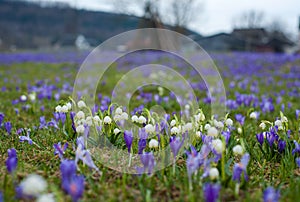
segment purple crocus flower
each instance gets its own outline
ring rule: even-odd
[[[297,109],[295,112],[296,114],[296,119],[298,120],[300,112],[300,110]],[[0,123],[0,125],[1,125],[1,124]]]
[[[11,122],[5,122],[4,125],[5,128],[7,133],[10,134],[11,134],[12,125]]]
[[[74,118],[76,114],[75,112],[70,112],[70,116],[72,123],[72,128],[74,132],[76,132],[75,121],[74,123]]]
[[[41,116],[40,119],[40,124],[39,129],[47,128],[47,123],[45,117],[46,116]]]
[[[5,116],[3,113],[0,113],[0,128],[2,124]]]
[[[241,125],[244,125],[245,118],[246,117],[241,114],[237,114],[236,113],[235,118]]]
[[[72,200],[76,202],[77,201],[82,197],[84,189],[84,177],[81,175],[76,175],[76,165],[75,161],[71,160],[64,160],[63,162],[62,160],[60,167],[62,182],[62,187],[65,192],[71,196]]]
[[[130,153],[133,140],[133,136],[132,131],[126,131],[128,130],[124,131],[124,137],[125,143],[127,147],[128,151],[128,153]]]
[[[219,196],[220,188],[221,188],[219,184],[205,183],[203,187],[203,191],[204,199],[206,202],[216,202],[218,200]]]
[[[61,142],[57,142],[59,143],[53,145],[54,149],[55,149],[54,154],[54,155],[58,155],[61,160],[63,160],[63,157],[64,153],[68,146],[68,143],[65,143],[63,147],[61,146]]]
[[[222,133],[222,135],[225,139],[226,145],[227,145],[231,136],[231,134],[229,130],[227,131],[222,131],[221,135]]]
[[[190,179],[192,174],[199,168],[200,164],[200,156],[195,148],[191,145],[190,147],[191,151],[189,152],[188,150],[186,153],[188,157],[187,158],[186,163],[188,175],[189,179]]]
[[[8,157],[6,161],[6,166],[9,173],[10,173],[14,172],[17,166],[18,160],[16,152],[17,151],[13,148],[9,149],[8,150]]]
[[[270,132],[266,132],[266,139],[270,147],[272,148],[273,144],[275,140],[275,136],[274,133]]]
[[[174,157],[175,160],[178,153],[184,142],[184,141],[183,137],[181,141],[180,138],[181,137],[175,137],[173,135],[170,139],[170,147]]]
[[[264,191],[263,196],[263,201],[266,202],[278,202],[280,197],[280,192],[275,190],[273,187],[269,187]]]
[[[2,192],[0,190],[0,202],[4,202],[4,200]]]
[[[278,151],[281,153],[285,150],[286,144],[287,143],[283,140],[279,140],[278,143]]]
[[[59,112],[59,118],[62,123],[62,125],[64,125],[66,120],[66,113],[61,112],[60,114]]]
[[[99,170],[95,164],[94,163],[91,156],[90,152],[88,150],[84,149],[84,145],[81,142],[81,140],[76,142],[78,143],[77,148],[75,154],[76,154],[75,159],[76,166],[79,159],[82,160],[83,164],[85,164],[90,168],[97,170],[95,171],[99,171]]]
[[[249,162],[250,158],[250,155],[247,153],[245,153],[242,158],[240,162],[239,163],[235,163],[233,170],[233,180],[239,182],[241,181],[241,176],[243,172],[244,174],[244,178],[247,182],[248,178],[247,171],[247,166]]]
[[[257,135],[256,133],[256,138],[260,145],[261,147],[264,142],[264,134],[262,133],[258,133]]]
[[[139,174],[143,173],[152,174],[154,168],[156,163],[155,160],[153,153],[154,152],[148,152],[140,154],[140,159],[143,165],[143,167],[141,168],[137,168],[137,169],[139,172]]]
[[[296,165],[297,163],[298,168],[300,168],[300,157],[298,157],[295,159]]]
[[[147,142],[146,140],[148,135],[147,134],[145,130],[145,128],[141,128],[140,130],[139,128],[139,138],[140,138],[138,142],[138,154],[142,154],[143,150],[146,148]]]
[[[27,131],[27,136],[19,136],[20,143],[21,142],[27,141],[30,145],[33,143],[33,142],[31,138],[30,137],[30,130]]]
[[[300,154],[300,144],[295,140],[294,139],[295,149],[292,150],[292,154],[294,155],[296,153]]]

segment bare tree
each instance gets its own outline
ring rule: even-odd
[[[239,28],[258,28],[262,26],[263,26],[264,18],[264,13],[261,11],[254,10],[250,10],[238,15],[233,21],[234,23],[234,27]]]

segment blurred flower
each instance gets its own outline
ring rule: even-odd
[[[287,143],[283,140],[279,140],[278,143],[278,151],[281,153],[285,150],[286,144]]]
[[[35,174],[31,174],[25,178],[20,184],[17,188],[18,197],[23,198],[27,198],[36,197],[38,196],[45,191],[47,187],[47,183],[44,179],[44,178],[39,175]]]
[[[124,137],[125,143],[127,147],[128,151],[129,154],[131,150],[131,146],[133,141],[133,136],[132,131],[126,131],[128,130],[124,131]]]
[[[211,180],[218,179],[219,175],[219,172],[217,168],[210,168],[209,172],[209,176]]]
[[[300,168],[300,157],[298,157],[295,159],[296,165],[297,163],[298,168]]]
[[[257,119],[258,117],[258,112],[251,112],[249,116],[251,119]]]
[[[225,122],[226,126],[232,126],[233,124],[233,123],[232,119],[228,118],[227,118]]]
[[[10,134],[11,134],[12,125],[11,122],[5,122],[4,125],[5,128],[7,133]]]
[[[152,174],[153,170],[155,166],[156,165],[154,156],[152,152],[148,152],[140,154],[140,159],[143,165],[143,167],[141,167],[137,168],[137,169],[139,173],[140,174],[144,173],[144,172],[148,174]]]
[[[111,124],[112,121],[110,117],[109,116],[105,116],[103,120],[104,124]]]
[[[191,175],[197,170],[198,170],[198,169],[200,165],[200,156],[195,148],[191,145],[190,147],[191,151],[188,151],[186,152],[187,156],[186,165],[189,178],[190,179],[191,179]]]
[[[8,157],[6,161],[6,167],[9,173],[13,173],[15,170],[17,166],[18,160],[16,152],[17,151],[13,148],[7,150],[8,153]]]
[[[294,139],[295,149],[292,150],[292,154],[298,153],[299,155],[300,153],[300,144],[295,140]]]
[[[148,135],[147,134],[145,130],[145,128],[141,128],[140,130],[139,128],[139,134],[138,149],[138,154],[142,154],[143,150],[146,148],[147,142],[146,140]]]
[[[65,143],[63,147],[61,146],[61,142],[57,142],[59,143],[53,145],[54,149],[55,149],[54,154],[54,155],[58,155],[61,160],[63,160],[63,157],[64,153],[68,146],[68,143]]]
[[[232,149],[234,154],[237,155],[243,155],[244,152],[243,149],[241,145],[237,145],[232,148],[234,149]]]
[[[239,163],[235,163],[234,165],[233,172],[233,180],[239,182],[241,181],[241,176],[243,172],[244,174],[244,178],[247,182],[248,178],[247,173],[247,166],[249,162],[250,158],[250,156],[247,152],[246,154],[244,154]]]
[[[77,103],[77,104],[80,110],[81,109],[86,107],[86,106],[85,102],[81,100]]]
[[[40,119],[40,124],[39,129],[47,128],[47,123],[45,117],[46,116],[41,116]]]
[[[256,134],[256,137],[261,146],[262,146],[262,145],[264,141],[264,137],[263,133],[258,133],[260,134]]]
[[[4,118],[5,115],[2,113],[0,113],[0,128],[3,122]]]
[[[280,192],[275,190],[273,187],[269,187],[264,191],[263,196],[263,201],[266,202],[278,202],[280,197]]]
[[[175,159],[178,153],[184,142],[184,141],[183,137],[181,141],[180,138],[181,137],[177,137],[171,136],[170,141],[170,147],[173,154],[174,158]]]
[[[203,191],[204,199],[206,202],[216,202],[218,200],[219,196],[220,188],[221,188],[219,184],[205,183],[203,187]]]
[[[37,199],[36,202],[55,202],[55,199],[53,194],[44,194],[40,195]]]
[[[149,143],[149,148],[157,148],[159,146],[159,142],[155,139],[151,139]]]
[[[77,164],[79,159],[82,160],[83,164],[87,165],[88,167],[97,170],[95,171],[99,171],[99,170],[96,165],[95,165],[93,161],[90,153],[89,150],[84,149],[83,145],[81,143],[77,145],[77,148],[75,154],[76,154],[75,159],[76,166]]]
[[[207,131],[207,135],[209,136],[216,137],[218,136],[218,130],[214,127],[209,127]]]
[[[214,139],[213,141],[212,139],[212,146],[215,151],[220,154],[222,154],[223,150],[224,152],[225,146],[222,141],[223,140],[218,139]]]
[[[236,113],[235,118],[241,125],[244,125],[245,117],[241,114],[237,114]]]
[[[266,124],[263,122],[258,126],[263,130],[266,128]]]
[[[19,136],[20,143],[21,142],[27,141],[30,145],[33,143],[33,142],[31,138],[30,137],[30,130],[27,130],[27,136]]]

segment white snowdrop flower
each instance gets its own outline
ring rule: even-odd
[[[264,130],[266,127],[266,125],[263,121],[259,126],[260,128]]]
[[[80,109],[87,107],[84,101],[80,100],[77,104]]]
[[[145,127],[145,131],[150,134],[153,134],[155,131],[155,127],[151,124],[147,124]]]
[[[207,135],[210,136],[214,137],[218,136],[218,130],[214,127],[210,127],[207,131]]]
[[[112,121],[110,117],[109,116],[105,116],[103,120],[104,124],[111,124]]]
[[[71,111],[72,106],[70,102],[66,103],[66,105],[69,111],[70,109]]]
[[[97,115],[93,117],[93,119],[96,125],[99,126],[103,123],[102,122],[99,116]]]
[[[138,123],[143,124],[145,124],[147,120],[146,119],[144,116],[140,116],[138,119]]]
[[[116,121],[116,122],[121,120],[121,115],[117,114],[113,117],[114,121]]]
[[[196,131],[196,137],[199,138],[201,137],[201,132],[200,131]]]
[[[47,182],[44,179],[44,178],[36,174],[31,174],[25,178],[20,184],[21,190],[22,188],[22,193],[29,196],[33,196],[35,197],[39,195],[46,190],[47,186]]]
[[[34,93],[30,93],[28,96],[31,101],[35,101],[36,99],[36,93],[32,92]]]
[[[223,142],[219,139],[215,139],[213,140],[212,141],[212,145],[216,152],[217,151],[218,153],[222,153],[223,152],[225,148]]]
[[[176,120],[173,119],[170,123],[171,128],[172,127],[176,125]]]
[[[281,122],[286,123],[288,122],[288,120],[286,116],[284,116],[281,118]]]
[[[224,128],[224,124],[220,121],[217,121],[215,125],[216,127],[220,129]]]
[[[117,128],[114,129],[114,134],[116,135],[120,132],[122,132]]]
[[[124,111],[121,115],[121,120],[128,120],[128,114],[125,112]]]
[[[228,118],[227,118],[225,122],[226,125],[228,126],[232,126],[233,124],[233,123],[232,119]]]
[[[85,129],[83,125],[80,125],[76,127],[76,132],[80,134],[84,133],[84,131]]]
[[[25,102],[27,100],[27,96],[25,95],[21,95],[20,98],[21,101]]]
[[[190,110],[190,105],[186,104],[185,106],[185,110]]]
[[[219,172],[217,168],[211,168],[209,171],[209,176],[211,180],[218,179],[219,177]]]
[[[37,199],[36,202],[55,202],[55,199],[53,194],[44,194],[40,195]]]
[[[87,119],[85,121],[88,126],[92,126],[93,122],[93,117],[89,116],[85,118]]]
[[[204,128],[205,130],[209,130],[210,127],[211,129],[211,125],[209,124],[205,124]]]
[[[77,111],[76,118],[79,119],[85,119],[85,115],[83,111],[79,111],[78,113]]]
[[[282,126],[282,124],[281,120],[277,120],[274,122],[275,126],[279,126],[277,127]]]
[[[249,116],[250,116],[251,119],[257,119],[257,112],[251,112]]]
[[[61,108],[61,112],[67,113],[68,111],[68,107],[65,105],[64,104]]]
[[[59,105],[55,107],[55,111],[57,112],[61,112],[61,108],[63,108]]]
[[[243,130],[242,132],[242,128],[238,127],[240,128],[237,128],[237,132],[240,134],[242,134]]]
[[[151,139],[149,143],[149,148],[157,148],[159,146],[159,142],[155,139]]]
[[[193,129],[193,127],[192,123],[188,122],[190,123],[186,123],[183,127],[183,131],[185,131],[183,132],[188,131]]]
[[[234,149],[232,149],[234,154],[237,155],[243,155],[244,152],[243,149],[241,145],[237,145],[232,148]]]
[[[123,111],[122,111],[121,107],[118,107],[115,111],[115,113],[121,115]]]
[[[174,128],[171,128],[171,134],[175,134],[175,135],[179,134],[180,130],[176,127],[172,127]]]
[[[137,123],[138,121],[138,117],[135,115],[131,117],[132,122]]]

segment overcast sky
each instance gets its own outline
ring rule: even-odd
[[[202,0],[203,4],[203,8],[197,20],[191,23],[189,27],[190,28],[204,35],[209,35],[214,34],[220,32],[230,32],[232,29],[234,19],[241,13],[253,9],[258,10],[264,12],[265,16],[265,24],[267,24],[274,19],[278,19],[286,24],[286,28],[288,32],[292,33],[296,37],[298,32],[298,27],[300,12],[300,0]],[[86,0],[82,1],[78,0],[59,0],[62,2],[68,2],[71,6],[75,6],[78,8],[82,8],[96,10],[109,11],[114,12],[114,6],[108,3],[107,4],[108,0]],[[161,0],[166,5],[168,5],[169,0]],[[33,0],[36,1],[44,1],[42,0]],[[54,1],[56,0],[49,0]]]

